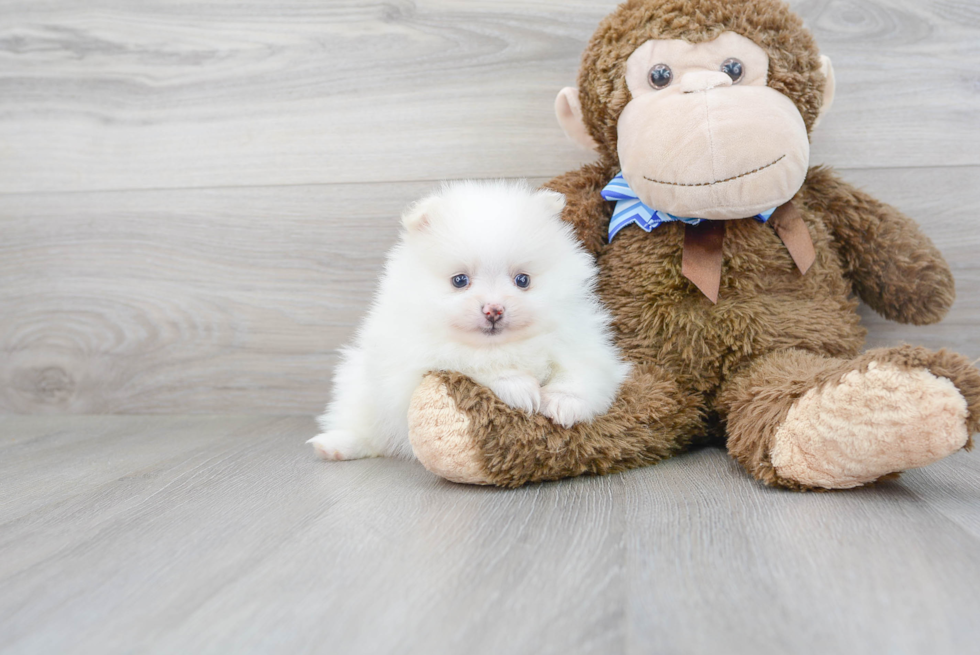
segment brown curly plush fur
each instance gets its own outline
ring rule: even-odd
[[[858,356],[866,334],[858,319],[853,292],[887,319],[925,325],[942,319],[954,300],[953,278],[940,253],[909,218],[837,178],[828,168],[813,168],[794,200],[812,237],[817,260],[803,276],[771,226],[748,219],[728,222],[719,302],[713,305],[680,273],[684,225],[670,222],[649,233],[639,229],[624,229],[611,244],[605,237],[613,206],[599,192],[619,170],[616,154],[616,120],[629,99],[622,69],[631,51],[650,38],[682,38],[692,42],[710,40],[725,30],[735,31],[762,46],[770,56],[769,85],[796,102],[809,130],[818,115],[824,86],[816,46],[799,19],[777,0],[630,0],[602,22],[584,54],[580,83],[583,115],[602,156],[599,162],[556,178],[545,185],[567,196],[566,219],[600,266],[599,294],[613,316],[616,341],[636,369],[607,415],[568,430],[505,406],[490,391],[455,373],[436,373],[453,404],[469,418],[469,440],[475,445],[481,476],[473,481],[508,486],[587,473],[604,473],[647,465],[705,440],[726,441],[730,452],[754,477],[773,485],[802,490],[808,486],[780,476],[769,461],[773,438],[793,404],[810,389],[836,384],[850,371],[866,371],[871,362],[887,363],[902,369],[924,369],[953,383],[967,402],[969,434],[980,428],[980,372],[959,354],[908,347],[874,350]]]

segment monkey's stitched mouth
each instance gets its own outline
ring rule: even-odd
[[[711,186],[717,184],[729,182],[754,174],[773,166],[786,157],[785,154],[768,164],[747,172],[725,179],[707,183],[684,183],[670,182],[655,180],[645,176],[644,179],[657,184],[685,187],[698,187]]]

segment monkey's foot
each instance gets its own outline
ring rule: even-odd
[[[770,455],[772,464],[779,476],[806,486],[836,489],[860,486],[892,473],[928,465],[964,447],[968,440],[968,403],[954,383],[925,369],[907,369],[885,362],[871,362],[865,370],[854,370],[844,375],[838,383],[811,389],[794,403],[775,435]]]
[[[453,482],[484,485],[491,484],[480,453],[471,435],[470,420],[466,413],[459,409],[440,378],[435,375],[427,375],[413,395],[408,415],[410,440],[415,456],[428,470]]]

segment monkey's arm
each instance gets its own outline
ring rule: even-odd
[[[573,225],[577,235],[587,250],[596,256],[607,243],[608,227],[614,204],[601,198],[601,191],[616,173],[609,174],[609,168],[599,163],[585,165],[580,169],[563,174],[546,183],[544,187],[564,194],[566,198],[566,205],[561,218]]]
[[[884,317],[898,322],[922,325],[938,322],[946,315],[955,297],[954,281],[950,269],[939,251],[911,218],[841,180],[830,170],[816,166],[809,171],[804,204],[821,214],[832,234],[847,275],[862,301]]]

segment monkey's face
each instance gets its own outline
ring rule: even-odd
[[[765,10],[783,13],[784,38],[775,37],[771,26],[759,26],[752,33],[767,44],[767,50],[743,35],[727,30],[711,41],[654,38],[624,51],[627,38],[610,23],[599,29],[587,50],[580,79],[586,86],[584,97],[573,86],[561,90],[556,101],[557,118],[568,136],[586,148],[597,150],[605,158],[615,155],[627,181],[646,205],[679,216],[721,220],[748,217],[781,205],[792,198],[805,181],[809,157],[808,122],[811,130],[834,102],[834,74],[828,57],[819,55],[819,69],[814,69],[815,47],[808,31],[778,2]],[[652,0],[647,4],[622,4],[620,12],[641,12],[627,18],[660,31],[672,16],[660,17],[665,8]],[[725,4],[729,24],[751,15],[755,3]],[[705,29],[696,24],[672,33]],[[624,64],[615,65],[617,53],[622,52]]]
[[[713,41],[692,44],[682,40],[648,40],[627,59],[626,81],[632,98],[618,120],[618,155],[624,177],[645,205],[679,216],[710,219],[732,219],[748,217],[788,202],[802,186],[808,169],[809,140],[803,119],[792,100],[767,86],[768,56],[762,48],[741,35],[726,31]]]

